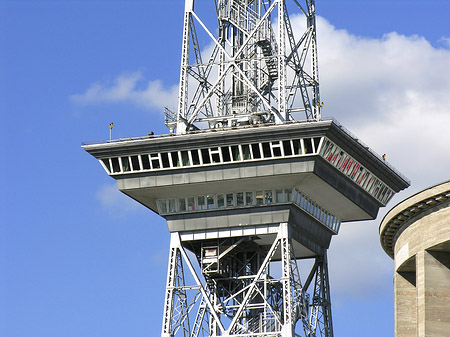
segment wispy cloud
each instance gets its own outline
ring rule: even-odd
[[[450,37],[443,36],[438,42],[442,44],[445,47],[450,49]]]
[[[126,73],[119,76],[111,82],[99,82],[92,84],[83,94],[75,94],[70,97],[71,101],[77,104],[86,105],[102,103],[130,103],[148,109],[152,109],[156,108],[160,110],[166,106],[174,107],[177,103],[178,90],[178,86],[164,87],[163,83],[159,80],[145,80],[142,72],[135,72],[131,73]]]
[[[100,187],[96,194],[97,198],[102,206],[107,209],[110,214],[116,216],[122,216],[128,213],[132,212],[136,212],[141,209],[141,205],[135,201],[126,196],[118,190],[116,184],[108,184]]]

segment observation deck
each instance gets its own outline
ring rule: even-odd
[[[83,145],[84,149],[99,160],[106,172],[117,181],[119,190],[167,219],[169,231],[192,237],[200,229],[204,235],[219,236],[221,231],[237,230],[236,236],[242,236],[244,231],[254,230],[256,236],[258,226],[265,225],[264,231],[271,230],[266,225],[292,222],[298,230],[298,240],[302,241],[301,237],[310,237],[314,244],[304,244],[312,251],[328,247],[332,235],[337,234],[341,222],[374,219],[380,207],[385,206],[395,193],[409,186],[409,181],[334,120],[315,122],[296,122],[277,125],[261,125],[201,131],[182,135],[152,136],[117,140]]]

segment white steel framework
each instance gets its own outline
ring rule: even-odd
[[[298,1],[294,0],[214,0],[218,26],[209,24],[211,20],[202,16],[202,9],[207,10],[207,2],[199,2],[199,13],[194,7],[194,0],[186,0],[185,7],[178,109],[175,113],[166,108],[166,124],[171,131],[181,134],[201,128],[217,128],[260,123],[283,123],[294,119],[299,114],[308,120],[321,120],[320,108],[316,35],[315,0]]]
[[[251,336],[284,337],[303,336],[307,337],[318,336],[333,337],[330,300],[326,255],[326,251],[321,255],[315,257],[315,262],[304,285],[302,285],[287,222],[281,223],[276,237],[267,250],[257,246],[250,237],[226,238],[214,245],[202,245],[200,250],[193,248],[192,242],[182,242],[178,231],[171,234],[170,252],[162,331],[161,337],[171,337],[180,336],[187,337],[226,336],[247,337]],[[276,277],[271,271],[272,262],[281,260],[281,271]],[[187,252],[186,247],[194,251],[199,264],[193,263]],[[308,295],[307,290],[310,285],[313,290],[312,296]]]

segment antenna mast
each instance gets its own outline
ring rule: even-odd
[[[183,134],[200,129],[219,128],[266,123],[280,124],[297,119],[316,121],[321,120],[320,107],[316,35],[315,0],[306,0],[302,5],[296,0],[214,0],[218,26],[209,24],[213,6],[203,20],[200,13],[207,12],[208,4],[199,2],[199,11],[195,11],[194,0],[186,0],[185,6],[178,111],[174,114],[166,109],[166,124],[170,131]],[[302,29],[296,28],[301,23]]]

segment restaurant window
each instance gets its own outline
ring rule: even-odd
[[[233,193],[230,193],[226,194],[226,206],[229,207],[233,207],[234,205],[234,195]]]
[[[153,169],[158,169],[161,167],[159,158],[159,154],[155,153],[157,154],[150,154],[150,158],[151,164]],[[143,156],[141,156],[143,164],[144,168],[145,167],[144,160]],[[146,163],[148,162],[148,158],[146,155],[145,161]]]
[[[293,148],[294,154],[295,155],[303,155],[301,146],[300,141],[299,139],[295,139],[293,140],[292,141]]]
[[[198,208],[199,210],[203,210],[206,209],[206,205],[205,196],[198,196],[197,198],[197,202]]]
[[[206,199],[207,201],[207,209],[213,209],[215,208],[214,197],[213,195],[207,195]]]
[[[292,155],[292,151],[291,144],[290,140],[285,140],[281,143],[283,143],[283,148],[285,156],[289,156]]]
[[[141,155],[141,159],[142,165],[144,170],[148,170],[152,167],[150,167],[150,163],[148,155]],[[155,168],[159,168],[159,166],[158,164],[158,167],[153,167]],[[159,162],[157,163],[159,164]]]
[[[121,157],[122,167],[124,172],[128,172],[131,171],[130,163],[129,162],[129,158],[127,157]]]
[[[105,166],[109,174],[111,172],[111,168],[110,164],[109,159],[101,159],[101,160]]]
[[[259,146],[259,143],[255,143],[257,144],[251,144],[253,156],[253,159],[259,159],[261,158],[261,154]]]
[[[238,207],[243,206],[244,206],[244,193],[242,192],[238,192],[240,193],[236,193],[236,204]]]
[[[131,158],[132,169],[135,171],[139,171],[140,169],[140,165],[138,156],[133,156],[129,157]]]
[[[182,166],[180,164],[179,156],[178,152],[172,152],[171,155],[172,163],[173,167],[178,167]]]
[[[270,143],[266,142],[265,142],[263,143],[262,144],[263,154],[264,158],[268,158],[272,157],[270,147]]]
[[[183,166],[190,166],[189,154],[188,151],[181,151],[181,155],[182,163]]]
[[[213,163],[220,163],[221,161],[220,155],[219,148],[211,148],[210,150],[211,158]]]
[[[112,166],[114,174],[115,173],[122,171],[120,169],[119,160],[116,156],[116,158],[111,158]]]
[[[229,152],[229,147],[221,147],[222,157],[224,162],[229,162],[231,161],[230,150]]]
[[[281,145],[280,141],[274,141],[270,144],[272,145],[272,150],[273,154],[275,157],[279,157],[282,156]]]
[[[168,153],[161,153],[161,159],[163,168],[169,168],[170,166],[169,158]]]
[[[254,203],[253,196],[253,192],[245,192],[245,204],[248,206],[252,206]]]
[[[193,150],[192,149],[191,153],[193,165],[200,165],[200,159],[199,154],[197,149]]]
[[[271,204],[273,203],[272,190],[266,190],[265,193],[265,203],[267,204]]]
[[[209,149],[201,149],[201,152],[203,164],[210,164],[211,162],[209,154]]]
[[[179,197],[178,202],[179,211],[185,211],[187,210],[186,203],[186,199],[184,198],[180,198]]]
[[[250,160],[251,158],[250,145],[248,144],[244,144],[243,146],[242,144],[243,159],[246,160]]]
[[[225,207],[225,201],[224,194],[218,194],[217,197],[217,204],[218,208],[221,208]]]
[[[314,152],[313,149],[312,143],[312,139],[311,138],[307,138],[303,140],[305,150],[305,154],[310,154]]]
[[[263,205],[264,201],[264,196],[263,191],[256,191],[256,205]]]
[[[193,197],[188,197],[187,200],[187,209],[190,210],[195,210],[195,198]]]
[[[241,160],[240,156],[239,147],[236,145],[234,146],[229,147],[231,148],[232,156],[233,161],[239,161]]]

